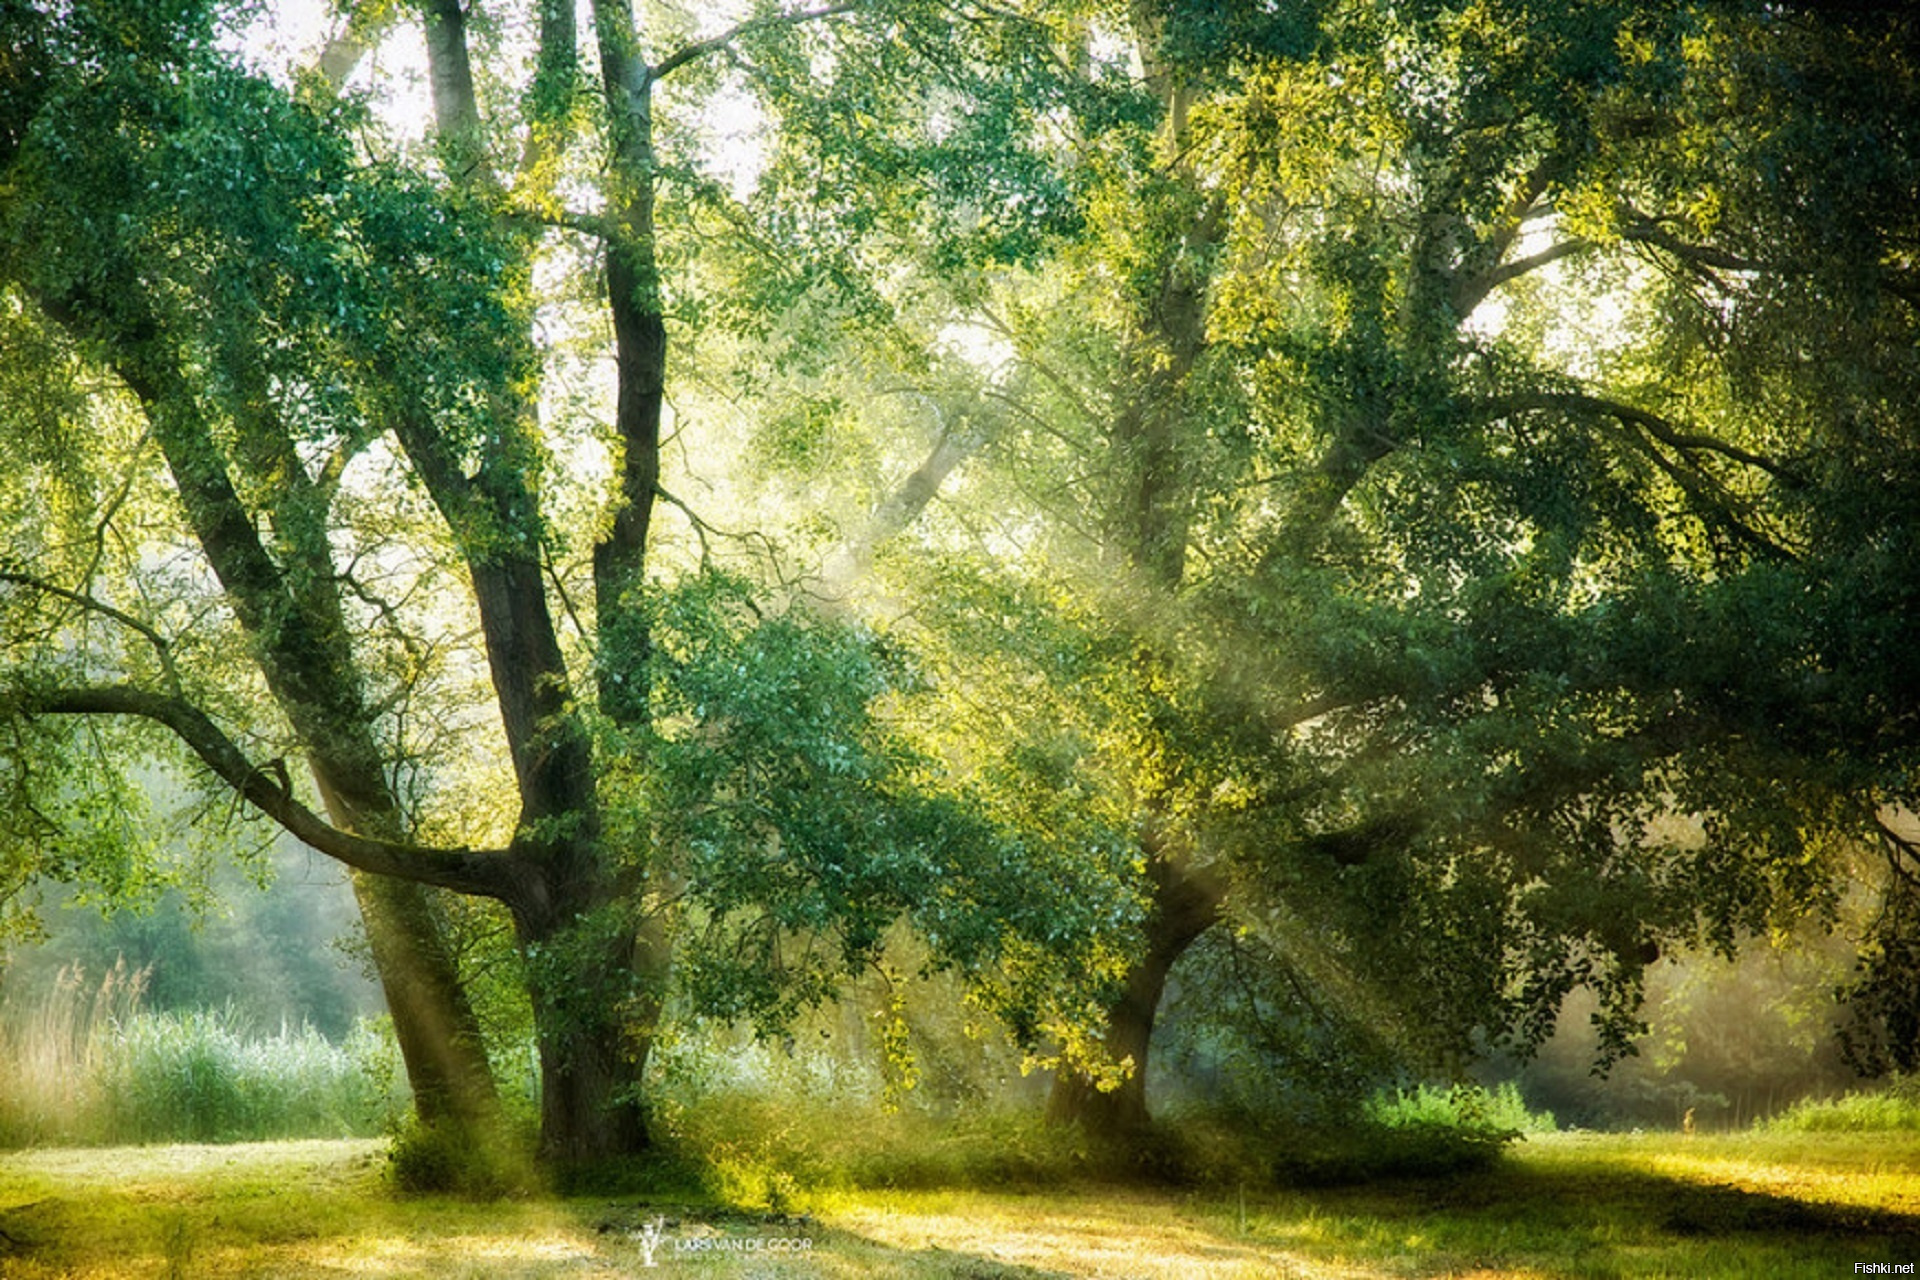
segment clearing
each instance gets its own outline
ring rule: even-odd
[[[526,1198],[484,1203],[394,1194],[384,1179],[384,1144],[370,1141],[32,1151],[0,1155],[0,1277],[10,1280],[230,1277],[503,1280],[680,1274],[707,1277],[1127,1277],[1226,1280],[1243,1277],[1838,1277],[1920,1265],[1920,1133],[1810,1135],[1549,1135],[1521,1144],[1496,1170],[1470,1175],[1318,1189],[1156,1189],[1082,1185],[1043,1190],[835,1190],[811,1194],[785,1216],[616,1198]]]

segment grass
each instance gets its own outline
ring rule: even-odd
[[[1215,1280],[1261,1277],[1703,1277],[1826,1277],[1854,1274],[1854,1263],[1920,1262],[1920,1134],[1906,1132],[1710,1135],[1551,1134],[1533,1137],[1481,1172],[1319,1189],[1151,1189],[1070,1182],[1039,1189],[798,1190],[778,1212],[630,1199],[529,1197],[489,1203],[393,1195],[378,1141],[27,1152],[0,1157],[0,1275],[10,1280],[345,1276],[528,1280],[563,1277],[634,1277],[646,1270],[645,1227],[657,1223],[660,1275],[1007,1280],[1017,1277],[1098,1276]]]
[[[1896,1080],[1892,1086],[1868,1092],[1852,1091],[1835,1098],[1805,1100],[1761,1126],[1767,1131],[1780,1133],[1920,1131],[1920,1080],[1910,1076]]]

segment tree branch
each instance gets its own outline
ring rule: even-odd
[[[1655,218],[1632,210],[1632,219],[1620,229],[1621,238],[1629,242],[1645,244],[1662,250],[1695,267],[1752,274],[1769,272],[1784,273],[1789,270],[1785,265],[1746,258],[1711,246],[1692,244],[1682,240],[1661,226]]]
[[[1920,888],[1920,876],[1902,864],[1902,857],[1920,867],[1920,843],[1900,833],[1888,819],[1884,810],[1874,814],[1872,820],[1884,843],[1887,864],[1891,872],[1911,886]]]
[[[0,569],[0,583],[13,583],[75,604],[87,611],[102,615],[128,628],[143,637],[154,648],[170,687],[178,687],[178,676],[171,657],[170,641],[141,620],[119,609],[82,592],[71,590],[23,572]]]
[[[860,0],[850,0],[818,9],[798,11],[746,20],[713,37],[685,45],[649,68],[648,73],[651,79],[658,80],[689,63],[729,47],[741,37],[761,30],[800,25],[850,12],[862,7]]]
[[[1504,208],[1494,229],[1471,250],[1454,276],[1449,292],[1456,317],[1464,321],[1497,286],[1573,251],[1571,247],[1557,245],[1544,253],[1502,265],[1561,165],[1558,155],[1547,155],[1536,164]]]
[[[1687,431],[1654,413],[1615,401],[1578,393],[1538,393],[1483,402],[1482,408],[1494,416],[1526,411],[1557,411],[1612,419],[1618,423],[1628,443],[1650,460],[1700,506],[1699,514],[1719,521],[1733,536],[1763,553],[1789,560],[1798,559],[1796,553],[1749,524],[1736,509],[1743,504],[1712,472],[1698,466],[1688,455],[1693,450],[1712,452],[1765,471],[1788,487],[1797,487],[1803,482],[1783,465],[1702,434]],[[1658,441],[1683,455],[1678,462],[1655,446]]]
[[[121,684],[100,687],[24,692],[8,699],[14,708],[29,715],[121,715],[145,719],[168,729],[236,794],[313,849],[358,870],[477,895],[502,898],[510,891],[510,856],[506,850],[480,851],[435,849],[357,836],[329,824],[293,796],[284,765],[257,766],[201,709],[180,696],[157,694]]]
[[[338,98],[347,81],[398,16],[398,5],[373,4],[359,6],[342,24],[331,33],[315,61],[301,73],[301,77],[322,87],[327,98]]]
[[[1577,238],[1560,241],[1534,254],[1498,265],[1474,276],[1457,279],[1453,291],[1453,303],[1456,316],[1463,318],[1471,314],[1492,291],[1501,285],[1558,260],[1592,248],[1592,242]]]
[[[1705,434],[1688,430],[1657,414],[1621,402],[1584,393],[1560,393],[1543,392],[1497,398],[1481,403],[1482,411],[1495,417],[1518,412],[1567,412],[1610,417],[1641,430],[1670,447],[1685,452],[1698,451],[1715,453],[1736,463],[1760,469],[1787,486],[1800,488],[1806,482],[1786,465]]]

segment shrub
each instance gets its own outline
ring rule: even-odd
[[[535,1180],[531,1161],[527,1157],[532,1145],[528,1135],[514,1132],[478,1134],[453,1123],[424,1124],[411,1115],[396,1126],[389,1150],[389,1170],[395,1186],[409,1194],[448,1194],[477,1199],[493,1199],[533,1188]]]
[[[1364,1113],[1368,1121],[1389,1131],[1425,1128],[1450,1129],[1505,1141],[1531,1134],[1554,1132],[1557,1128],[1553,1113],[1529,1111],[1516,1084],[1505,1083],[1490,1091],[1479,1086],[1443,1088],[1426,1085],[1377,1093],[1369,1100]]]
[[[1320,1185],[1399,1176],[1436,1176],[1483,1168],[1493,1163],[1508,1144],[1531,1133],[1550,1132],[1557,1128],[1551,1114],[1529,1112],[1514,1085],[1508,1084],[1491,1091],[1476,1087],[1415,1087],[1378,1092],[1368,1099],[1345,1127],[1321,1126],[1273,1135],[1280,1141],[1274,1174],[1279,1182]]]
[[[1860,1132],[1920,1130],[1920,1077],[1908,1076],[1895,1079],[1889,1087],[1874,1091],[1850,1091],[1836,1098],[1802,1100],[1781,1114],[1758,1124],[1756,1128],[1764,1132],[1795,1133],[1822,1132]]]

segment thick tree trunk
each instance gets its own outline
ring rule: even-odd
[[[1149,1054],[1158,1008],[1173,967],[1195,941],[1220,918],[1222,892],[1210,877],[1180,870],[1163,856],[1150,856],[1147,871],[1154,887],[1142,958],[1129,973],[1122,995],[1109,1010],[1103,1045],[1113,1061],[1130,1064],[1130,1070],[1117,1088],[1104,1091],[1084,1073],[1069,1071],[1055,1077],[1046,1115],[1050,1123],[1074,1125],[1103,1138],[1123,1139],[1142,1130],[1148,1122],[1147,1093]]]
[[[528,986],[538,1030],[541,1077],[541,1159],[558,1169],[589,1167],[644,1152],[652,1142],[641,1088],[658,1022],[666,954],[662,939],[651,927],[632,928],[627,911],[614,901],[620,889],[593,864],[573,863],[579,874],[559,877],[551,872],[586,851],[564,850],[522,864],[524,890],[508,896],[523,953],[528,957]]]
[[[623,974],[601,973],[582,981],[579,991],[557,990],[550,981],[535,980],[530,990],[541,1031],[539,1047],[542,1086],[540,1156],[555,1168],[587,1168],[644,1152],[652,1141],[641,1088],[653,1038],[651,1019],[634,1019],[634,1011],[611,999],[602,1007],[581,1007],[579,993],[596,989],[610,997],[625,985]]]

